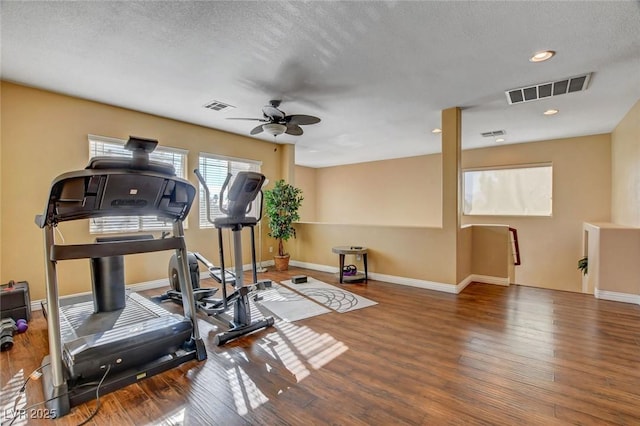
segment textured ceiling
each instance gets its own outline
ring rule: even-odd
[[[529,2],[319,2],[225,2],[1,2],[1,69],[2,79],[249,136],[256,122],[226,119],[230,117],[262,117],[261,108],[271,99],[283,99],[281,107],[287,114],[308,114],[323,118],[319,124],[304,126],[303,136],[278,135],[277,143],[296,143],[296,164],[319,167],[440,152],[440,136],[430,132],[440,124],[440,110],[455,106],[463,107],[463,149],[495,145],[495,140],[479,135],[490,130],[506,130],[505,144],[610,132],[640,97],[640,3],[636,1],[602,2],[533,1]],[[594,73],[586,91],[510,106],[504,92],[508,89],[560,79],[588,72]],[[545,49],[558,51],[550,61],[534,64],[527,60],[534,52]],[[237,107],[220,113],[202,107],[214,99]],[[550,107],[561,110],[556,116],[544,116],[542,112]],[[273,137],[262,133],[256,137],[273,141]]]

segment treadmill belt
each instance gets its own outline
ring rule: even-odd
[[[126,327],[151,319],[172,314],[154,303],[136,293],[129,293],[124,309],[108,312],[94,313],[94,304],[92,300],[60,307],[60,317],[62,342],[67,342],[85,336],[103,332],[117,328]]]

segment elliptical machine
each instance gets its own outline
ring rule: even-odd
[[[223,318],[228,310],[233,306],[233,319],[228,321],[230,329],[215,336],[214,343],[219,346],[231,340],[259,329],[268,327],[274,324],[273,316],[259,321],[251,321],[250,294],[271,286],[271,280],[258,281],[255,250],[255,227],[262,217],[262,187],[266,177],[258,172],[243,171],[238,173],[229,189],[225,206],[224,194],[233,175],[228,174],[219,194],[219,209],[226,216],[211,218],[210,193],[207,183],[199,171],[195,168],[194,172],[205,191],[207,219],[218,231],[220,267],[216,267],[199,253],[188,253],[188,261],[193,287],[193,294],[197,308],[210,316]],[[246,227],[250,229],[252,262],[253,284],[245,286],[243,278],[241,230]],[[170,300],[181,303],[182,299],[181,286],[176,281],[179,276],[174,272],[178,260],[172,257],[169,264],[169,276],[172,289],[161,296],[161,300]],[[230,229],[233,235],[234,273],[225,270],[222,229]],[[222,298],[214,298],[217,288],[200,288],[198,260],[206,266],[210,276],[221,284]],[[253,202],[260,193],[259,217],[247,216]],[[234,290],[231,294],[227,294],[227,284],[233,284]]]

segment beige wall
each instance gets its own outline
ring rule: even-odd
[[[582,224],[586,221],[608,221],[610,216],[611,154],[610,134],[598,135],[463,151],[463,167],[467,168],[549,162],[553,163],[553,217],[523,217],[463,216],[463,223],[487,223],[508,225],[517,228],[523,265],[516,267],[515,280],[517,284],[571,291],[582,291],[581,273],[577,270],[577,262],[582,255]]]
[[[585,223],[584,227],[588,244],[588,273],[585,278],[587,285],[598,291],[619,293],[627,295],[640,295],[640,251],[640,227],[629,227],[608,223]]]
[[[474,273],[473,269],[474,241],[474,236],[473,238],[474,231],[472,226],[467,227],[461,227],[457,235],[457,265],[456,263],[457,271],[457,282],[459,283]]]
[[[612,222],[622,225],[640,227],[640,99],[624,117],[612,133]]]
[[[280,166],[279,173],[280,178],[285,180],[288,183],[295,186],[296,185],[295,172],[295,145],[287,144],[276,145],[275,151],[279,153],[279,162]]]
[[[515,268],[514,282],[519,284],[580,292],[581,288],[581,276],[576,264],[582,253],[582,224],[586,221],[608,221],[610,216],[611,174],[611,150],[610,135],[605,134],[567,139],[501,146],[462,152],[462,167],[477,167],[552,162],[554,167],[554,217],[516,217],[462,216],[462,224],[495,224],[517,227],[523,264]],[[439,256],[450,249],[442,245],[451,243],[440,231],[423,227],[397,226],[357,226],[300,224],[299,238],[312,239],[297,243],[303,251],[296,253],[295,259],[330,265],[336,262],[331,253],[331,246],[345,243],[368,245],[385,261],[375,264],[373,271],[385,274],[427,280],[438,281],[431,272],[438,269],[437,262],[447,256]],[[316,211],[330,210],[332,205],[339,211],[345,209],[343,205],[327,204],[327,194],[346,193],[345,185],[332,177],[328,170],[318,168],[316,184]],[[416,176],[414,183],[420,179],[430,182],[440,181],[438,174],[442,168],[435,167],[421,168],[423,164],[441,164],[440,154],[413,158],[411,163],[420,170],[402,169],[402,175]],[[463,231],[458,236],[457,282],[463,279],[471,272],[483,275],[476,259],[475,267],[469,265],[470,259],[465,248],[470,244],[470,236]],[[327,168],[338,172],[335,176],[374,176],[384,162],[374,162],[355,165]],[[376,187],[369,181],[364,179],[358,183],[363,193],[375,193]],[[409,210],[414,204],[413,200],[408,203],[402,202],[400,207]],[[381,213],[370,211],[361,215],[372,215],[368,220],[374,222],[372,218]],[[398,160],[388,160],[390,168],[398,167]],[[368,190],[364,187],[367,182],[372,186]],[[316,246],[312,241],[323,241]],[[318,178],[325,173],[327,178]]]
[[[441,229],[360,225],[341,225],[317,223],[300,223],[296,225],[297,238],[289,240],[287,246],[294,260],[319,265],[338,266],[338,255],[332,253],[332,247],[342,245],[360,245],[368,248],[369,272],[432,281],[449,284],[455,284],[455,258],[449,254],[456,248],[450,235]]]
[[[509,263],[512,263],[511,259],[509,230],[507,226],[474,225],[469,228],[462,229],[472,229],[472,239],[471,270],[473,274],[501,278],[507,278],[509,274]]]
[[[337,224],[386,225],[440,227],[442,223],[442,174],[441,156],[423,156],[315,169],[315,219],[306,212],[300,218],[306,222],[320,222]]]
[[[459,220],[459,195],[457,191],[460,157],[461,113],[459,108],[450,108],[442,112],[442,134],[441,179],[433,177],[434,181],[441,181],[442,193],[441,214],[443,219],[441,227],[433,228],[422,226],[413,226],[413,216],[406,216],[405,210],[415,213],[415,194],[407,194],[394,199],[400,208],[385,203],[386,209],[379,206],[379,195],[369,201],[368,210],[362,210],[358,226],[339,219],[351,214],[345,210],[345,204],[351,203],[350,197],[355,196],[346,184],[361,177],[362,194],[386,194],[381,187],[396,194],[410,176],[409,180],[415,177],[414,173],[422,169],[424,157],[412,158],[404,161],[416,161],[418,170],[396,168],[398,160],[341,166],[339,173],[330,173],[326,170],[318,170],[316,178],[316,207],[319,217],[325,217],[322,209],[337,209],[341,213],[334,216],[339,224],[319,222],[313,223],[301,223],[297,225],[298,238],[290,242],[289,247],[293,260],[324,265],[336,264],[337,256],[331,253],[331,247],[339,245],[361,245],[369,248],[370,272],[452,285],[458,284],[460,274],[457,249],[460,238],[463,244],[469,242],[457,227]],[[404,222],[388,221],[384,224],[377,223],[380,217],[374,210],[387,210],[381,214],[387,216],[392,209],[404,218]],[[341,198],[330,200],[331,204],[327,206],[325,198],[329,194],[341,194]],[[386,171],[382,173],[390,165],[398,175],[386,176]],[[393,178],[399,187],[386,187],[386,182]],[[372,215],[377,215],[376,220],[371,220]],[[345,178],[338,181],[337,176]]]
[[[87,133],[125,139],[130,135],[159,139],[160,145],[176,147],[188,150],[188,179],[197,186],[197,181],[192,172],[197,165],[199,151],[263,161],[262,171],[273,184],[281,175],[281,155],[272,143],[257,140],[133,111],[2,82],[1,100],[2,104],[1,131],[2,144],[0,201],[2,206],[0,247],[1,281],[6,283],[9,279],[30,281],[32,299],[44,299],[44,268],[42,231],[34,225],[34,216],[43,212],[50,185],[53,179],[61,173],[84,168],[88,162],[88,148]],[[126,279],[128,284],[166,278],[169,252],[126,257]],[[198,202],[196,199],[188,218],[187,243],[189,250],[198,251],[218,265],[218,252],[215,231],[211,229],[200,230],[198,226]],[[87,291],[91,288],[88,260],[59,262],[60,291],[62,295]],[[93,241],[95,235],[89,235],[86,220],[61,224],[59,228],[67,243]],[[245,264],[250,261],[248,232],[244,232]],[[229,235],[225,235],[225,250],[230,253]],[[268,259],[268,253],[263,250],[263,259]]]
[[[302,222],[317,222],[317,213],[316,202],[317,198],[316,193],[316,183],[317,169],[308,167],[295,166],[296,186],[302,190],[304,199],[299,211]]]

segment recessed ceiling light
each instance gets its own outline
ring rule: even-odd
[[[558,113],[560,111],[556,109],[549,109],[543,112],[544,115],[554,115]]]
[[[437,134],[442,133],[442,130],[439,128],[434,128],[432,131],[432,133]]]
[[[505,139],[503,138],[498,138],[494,141],[497,143],[500,143],[505,141]]]
[[[545,51],[536,52],[529,60],[532,62],[541,62],[545,61],[549,59],[555,55],[555,51],[547,50]]]

